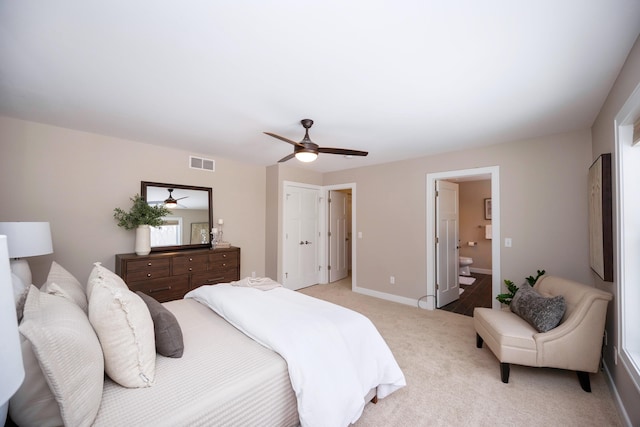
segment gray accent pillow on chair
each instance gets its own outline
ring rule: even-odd
[[[177,358],[182,357],[184,349],[183,336],[179,323],[173,314],[159,302],[152,297],[141,292],[135,292],[140,296],[147,306],[153,320],[154,328],[156,350],[158,354],[168,357]]]
[[[548,298],[544,297],[537,292],[529,284],[523,284],[517,291],[514,296],[510,305],[511,311],[518,315],[530,324],[539,332],[546,332],[558,326],[566,310],[566,303],[563,296],[559,295],[554,297]]]

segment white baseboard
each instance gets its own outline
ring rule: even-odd
[[[428,296],[424,297],[419,300],[386,293],[365,288],[355,286],[351,289],[357,293],[374,297],[415,307],[431,310],[435,309],[435,296]]]
[[[628,427],[632,427],[631,421],[621,399],[611,375],[606,363],[603,361],[602,365],[603,365],[605,377],[607,383],[612,394],[613,399],[621,419],[624,424]]]

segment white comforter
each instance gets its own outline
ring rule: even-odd
[[[404,376],[386,343],[368,318],[351,310],[280,287],[267,291],[252,288],[219,284],[200,287],[188,293],[184,298],[192,298],[208,306],[234,326],[256,341],[280,354],[287,362],[290,379],[297,398],[298,410],[302,426],[316,426],[339,427],[355,422],[361,415],[365,404],[364,397],[372,388],[377,387],[377,397],[383,398],[406,384]]]

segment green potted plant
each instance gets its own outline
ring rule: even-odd
[[[150,226],[157,227],[163,224],[163,217],[171,214],[171,211],[163,205],[158,204],[154,206],[149,205],[138,193],[130,200],[134,203],[128,212],[120,208],[115,208],[113,216],[118,221],[117,225],[128,230],[136,229],[136,237],[135,252],[139,255],[148,255],[150,252]]]
[[[496,299],[503,304],[510,305],[511,302],[516,293],[519,288],[515,285],[513,281],[506,279],[505,278],[504,282],[507,288],[508,293],[504,293],[497,295]],[[533,287],[537,281],[539,277],[545,274],[545,270],[537,270],[537,274],[535,277],[533,276],[526,277],[525,279],[528,284]]]

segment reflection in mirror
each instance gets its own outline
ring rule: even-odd
[[[164,226],[151,228],[151,243],[152,251],[204,247],[210,247],[210,231],[212,227],[212,189],[208,187],[200,187],[142,181],[141,186],[141,196],[151,205],[163,204],[171,210],[172,215],[164,217]]]

